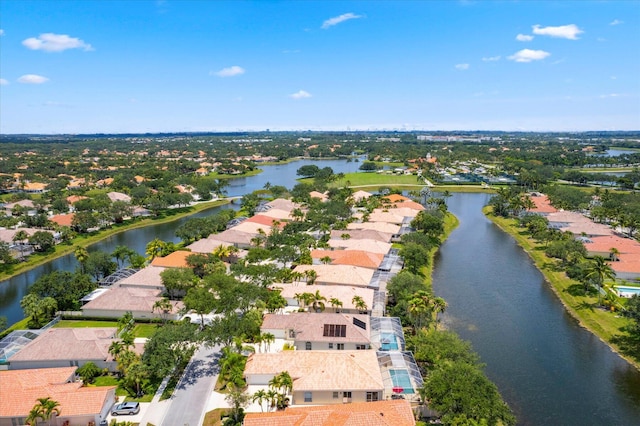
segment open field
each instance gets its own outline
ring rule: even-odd
[[[507,219],[490,215],[490,207],[485,207],[484,211],[488,218],[503,230],[513,236],[517,242],[529,255],[550,285],[554,292],[572,316],[577,319],[582,326],[590,331],[615,350],[620,353],[620,347],[611,340],[616,336],[621,334],[623,328],[631,323],[629,319],[620,316],[618,312],[612,312],[601,309],[595,307],[597,303],[597,296],[586,296],[572,294],[571,288],[577,283],[567,277],[565,273],[557,268],[557,262],[553,259],[548,258],[544,253],[544,247],[531,239],[519,228],[515,219]],[[640,369],[640,361],[621,354],[625,359]]]

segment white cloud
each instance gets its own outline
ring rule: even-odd
[[[3,36],[4,34],[4,30],[2,29],[0,29],[0,36]]]
[[[468,63],[460,63],[462,64],[457,64],[456,63],[455,68],[462,71],[463,70],[468,70],[470,66]]]
[[[323,29],[327,29],[338,24],[349,20],[362,18],[362,15],[357,15],[353,13],[346,13],[335,17],[333,17],[324,21],[321,27]]]
[[[616,19],[615,19],[608,25],[614,26],[619,25],[624,23],[624,21]]]
[[[579,29],[575,24],[568,24],[570,25],[559,26],[553,27],[555,26],[542,27],[539,25],[534,25],[532,28],[533,33],[537,35],[543,35],[552,37],[557,38],[564,38],[572,40],[577,40],[579,35],[585,31]]]
[[[483,61],[488,62],[499,61],[501,58],[502,57],[498,55],[498,56],[487,57],[483,57],[482,60]]]
[[[605,98],[615,98],[623,96],[623,95],[616,93],[612,93],[610,94],[600,95],[600,98],[604,99]]]
[[[535,37],[531,35],[519,34],[516,36],[516,40],[518,41],[525,42],[532,41],[534,38]]]
[[[47,52],[59,52],[70,49],[82,49],[86,51],[90,51],[93,50],[92,46],[86,43],[81,39],[62,34],[45,33],[39,35],[37,38],[33,37],[26,39],[22,42],[24,46],[32,50],[43,50]]]
[[[290,95],[288,96],[294,99],[300,99],[309,98],[313,96],[309,93],[303,90],[301,90],[297,92]]]
[[[49,79],[43,76],[32,74],[27,74],[18,78],[18,82],[26,84],[41,84],[46,82],[50,80]]]
[[[508,57],[511,61],[526,63],[531,62],[537,60],[541,60],[551,55],[550,53],[542,50],[523,49]]]
[[[0,78],[0,85],[7,85],[9,84],[8,80],[4,79],[5,78]]]
[[[210,72],[210,75],[216,75],[220,77],[230,77],[240,75],[245,73],[245,69],[239,66],[233,66],[225,68],[224,68],[219,71],[215,72]]]

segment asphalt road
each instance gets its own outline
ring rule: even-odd
[[[217,379],[219,370],[218,362],[221,346],[209,348],[202,346],[196,352],[186,369],[172,397],[161,424],[168,426],[198,426],[202,424],[208,401]]]

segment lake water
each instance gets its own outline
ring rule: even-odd
[[[448,200],[449,209],[460,219],[460,225],[443,244],[436,258],[433,280],[434,292],[447,300],[449,307],[443,317],[444,323],[466,340],[470,340],[484,362],[488,376],[495,382],[523,425],[640,425],[640,372],[624,361],[596,337],[581,327],[566,311],[526,253],[519,247],[511,236],[503,232],[482,214],[481,209],[487,202],[489,194],[456,194]]]

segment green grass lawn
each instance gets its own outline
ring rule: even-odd
[[[557,260],[546,257],[542,246],[531,239],[519,228],[515,219],[508,219],[487,215],[487,217],[495,223],[503,230],[513,236],[521,247],[528,253],[538,268],[543,274],[558,297],[572,315],[579,320],[580,324],[599,337],[620,353],[620,347],[612,341],[615,336],[620,336],[623,328],[631,324],[630,320],[619,315],[619,313],[597,308],[597,295],[577,295],[570,289],[578,283],[567,277],[565,273],[557,268]],[[640,369],[640,360],[624,357]],[[486,214],[491,208],[485,208]]]

